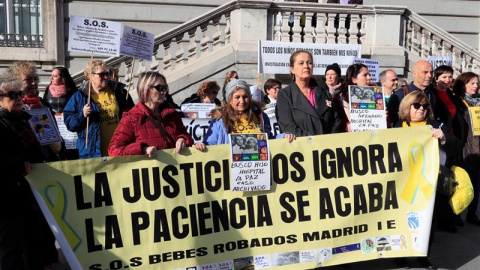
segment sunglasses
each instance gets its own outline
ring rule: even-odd
[[[168,85],[162,85],[158,84],[160,85],[155,85],[155,86],[153,85],[149,86],[155,89],[159,92],[168,92]]]
[[[102,72],[98,73],[92,72],[92,74],[98,75],[100,77],[109,77],[112,75],[108,72]]]
[[[428,109],[430,105],[427,103],[422,104],[417,102],[411,104],[414,108],[415,109],[417,110],[421,108],[419,107],[423,107],[424,110],[427,110]]]
[[[12,100],[15,100],[19,98],[23,98],[25,95],[26,94],[22,91],[9,91],[9,92],[2,94],[0,94],[0,96],[7,97]]]

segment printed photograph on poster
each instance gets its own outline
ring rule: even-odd
[[[247,257],[234,259],[234,270],[253,270],[255,269],[254,260],[253,256],[249,256],[251,257]]]
[[[378,86],[363,86],[349,85],[350,124],[350,128],[352,132],[359,131],[363,131],[383,128],[387,128],[387,124],[383,88]]]
[[[268,148],[267,144],[266,135],[262,134],[231,134],[231,150],[234,157],[232,160],[235,161],[264,161],[268,160]]]
[[[269,153],[268,138],[266,134],[230,134],[231,169],[231,191],[251,191],[270,190],[270,158]]]
[[[32,116],[29,120],[29,123],[34,132],[37,138],[42,145],[50,144],[56,142],[61,142],[62,140],[54,119],[49,109],[47,108],[43,108],[39,109],[35,109],[26,111]]]
[[[349,93],[351,109],[359,109],[380,110],[384,110],[384,96],[382,87],[376,86],[361,86],[349,85]]]

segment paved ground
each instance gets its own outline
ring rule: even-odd
[[[458,233],[451,233],[441,230],[437,230],[432,248],[431,255],[432,260],[439,269],[457,270],[480,270],[480,227],[466,222],[464,227],[459,227]],[[393,259],[381,259],[351,264],[320,268],[317,270],[387,270],[402,269],[395,264]],[[417,261],[413,258],[408,258],[413,270],[418,269],[422,269]],[[61,255],[61,263],[66,266],[65,270],[69,270],[68,264]],[[62,270],[62,267],[55,267],[55,270]],[[465,220],[465,213],[462,218]],[[480,218],[480,211],[478,215]]]
[[[466,222],[464,227],[459,227],[458,233],[450,233],[439,229],[436,231],[435,240],[432,247],[431,258],[434,263],[439,269],[460,270],[480,270],[480,226],[474,225]],[[371,270],[402,269],[395,264],[393,259],[381,259],[351,264],[321,268],[318,268],[322,270]],[[409,259],[412,269],[423,269],[414,257]],[[465,212],[461,217],[465,221]],[[476,214],[480,216],[480,211]]]

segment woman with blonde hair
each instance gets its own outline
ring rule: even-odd
[[[78,133],[78,138],[76,142],[76,147],[79,151],[79,155],[81,159],[99,157],[108,155],[108,147],[111,138],[122,116],[123,112],[134,106],[133,100],[127,92],[123,84],[116,82],[111,82],[109,69],[102,60],[92,60],[87,65],[85,70],[86,80],[88,80],[83,89],[79,89],[71,98],[64,109],[64,119],[67,130]],[[88,132],[87,131],[87,117],[89,119]],[[88,141],[86,140],[88,133]]]
[[[180,153],[183,149],[192,145],[193,141],[182,122],[180,114],[176,111],[174,106],[170,103],[165,101],[169,88],[165,77],[157,72],[150,71],[141,73],[139,79],[137,90],[139,101],[130,111],[125,112],[111,140],[108,151],[110,156],[137,155],[146,155],[149,157],[156,157],[158,150],[174,148],[176,153]]]
[[[406,127],[428,125],[433,126],[432,137],[438,139],[439,147],[446,153],[446,161],[444,166],[449,167],[453,164],[453,159],[461,150],[461,141],[451,133],[449,127],[438,121],[434,120],[433,114],[433,110],[426,95],[420,91],[414,91],[404,97],[401,102],[399,108],[399,121],[395,127]],[[430,236],[429,251],[434,238],[434,234],[437,224],[438,218],[453,220],[453,213],[448,201],[448,197],[440,192],[436,192],[436,196]],[[426,257],[420,257],[417,259],[425,268],[432,269],[436,269],[428,256]],[[405,267],[410,266],[406,258],[396,258],[397,265]]]

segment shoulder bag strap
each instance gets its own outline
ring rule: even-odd
[[[166,136],[175,146],[175,141],[171,135],[156,121],[151,117],[149,116],[146,118],[159,129],[164,136]]]

